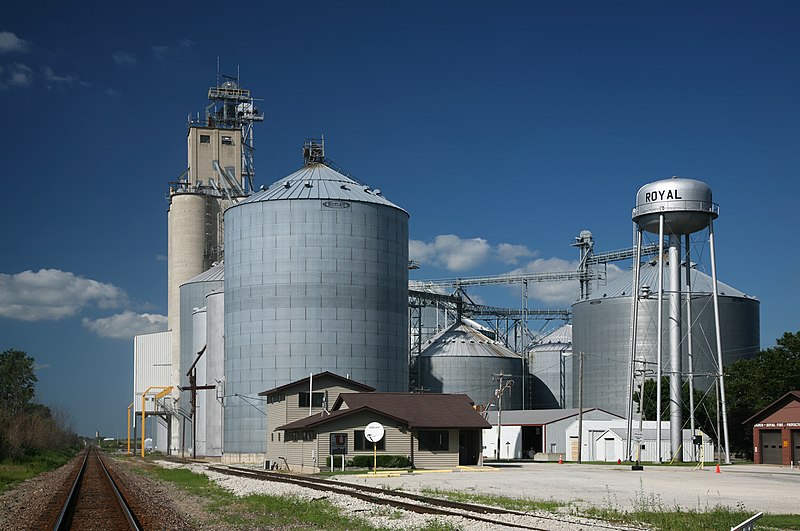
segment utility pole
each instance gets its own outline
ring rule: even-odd
[[[501,453],[500,449],[501,445],[502,409],[502,397],[505,390],[513,385],[514,381],[509,379],[504,386],[503,380],[505,376],[510,376],[502,373],[492,375],[499,378],[499,386],[495,395],[498,400],[497,438],[496,443],[496,460],[500,460]]]
[[[577,461],[580,465],[582,461],[582,435],[583,413],[583,364],[584,354],[581,350],[579,354],[579,394],[578,439],[578,450]]]

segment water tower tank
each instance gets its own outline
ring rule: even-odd
[[[711,219],[718,217],[718,206],[713,203],[711,190],[705,183],[695,180],[675,177],[646,184],[641,187],[637,194],[636,206],[633,210],[632,219],[643,231],[659,234],[659,215],[664,214],[664,234],[691,234],[705,228]]]

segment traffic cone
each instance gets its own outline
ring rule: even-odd
[[[563,464],[563,461],[562,456],[560,453],[558,463],[561,464]]]
[[[715,473],[719,474],[720,473],[721,473],[720,465],[718,464],[717,463]]]

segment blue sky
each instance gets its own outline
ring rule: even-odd
[[[132,334],[166,327],[166,185],[186,168],[186,117],[205,108],[207,89],[215,83],[218,56],[225,74],[240,72],[242,86],[252,90],[267,118],[255,131],[257,185],[276,181],[301,166],[302,139],[325,134],[328,157],[410,212],[411,250],[423,262],[413,279],[573,269],[578,252],[569,245],[583,228],[593,231],[598,251],[631,246],[631,212],[639,186],[675,174],[708,182],[721,209],[716,228],[719,279],[761,299],[762,346],[771,346],[783,332],[800,330],[797,316],[799,251],[794,239],[800,156],[800,6],[794,2],[271,2],[248,4],[138,2],[134,4],[31,2],[6,9],[0,24],[0,104],[5,126],[0,133],[6,222],[0,265],[0,348],[22,348],[37,359],[40,401],[70,410],[79,434],[123,435],[132,386]],[[574,298],[574,286],[537,286],[531,307],[567,307]],[[490,304],[517,305],[518,290],[475,290],[475,296]]]

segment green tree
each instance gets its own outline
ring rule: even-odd
[[[750,359],[736,361],[725,369],[725,377],[726,397],[731,451],[753,456],[752,424],[745,424],[749,418],[788,392],[800,389],[800,332],[794,333],[785,332],[783,337],[778,339],[775,347],[761,351]]]
[[[35,385],[37,379],[34,373],[34,359],[21,350],[10,349],[0,353],[0,412],[11,417],[22,411],[29,406],[35,395]]]

